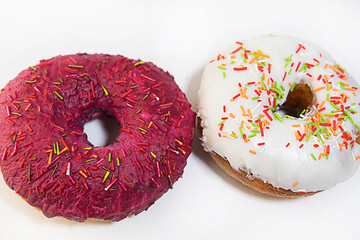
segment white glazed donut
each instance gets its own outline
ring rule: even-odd
[[[287,37],[269,35],[238,43],[208,63],[203,74],[198,97],[198,115],[202,131],[202,141],[206,151],[227,161],[235,172],[245,173],[248,183],[256,179],[277,189],[281,189],[293,196],[325,190],[351,177],[359,167],[360,149],[357,140],[360,131],[359,96],[358,84],[325,52],[314,44]],[[262,190],[273,195],[278,195]]]

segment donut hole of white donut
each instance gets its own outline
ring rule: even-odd
[[[310,113],[309,112],[315,105],[315,95],[313,91],[310,87],[310,86],[305,83],[299,83],[294,86],[289,92],[285,101],[283,104],[279,105],[277,111],[281,111],[284,115],[288,115],[291,116],[295,118],[299,118],[306,113]]]
[[[104,110],[100,109],[95,109],[95,111],[89,114],[85,114],[85,122],[83,126],[84,132],[87,136],[88,141],[95,147],[104,146],[109,146],[115,142],[120,130],[120,124],[116,118],[110,113]]]

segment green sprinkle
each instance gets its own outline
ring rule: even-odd
[[[58,165],[56,165],[51,175],[52,177],[54,175],[56,170],[57,170]]]
[[[241,137],[243,138],[243,134],[244,135],[241,127],[239,127]]]
[[[60,82],[63,83],[63,82],[62,78],[59,77]]]
[[[151,155],[155,158],[156,158],[156,155],[152,152],[150,152]]]
[[[57,143],[56,141],[56,145],[57,155],[59,155],[60,154],[59,145],[58,141]]]
[[[357,113],[358,112],[352,109],[349,109],[347,110],[353,113]]]
[[[36,83],[38,81],[36,80],[30,81],[28,80],[24,82],[29,83]]]
[[[233,61],[230,63],[231,65],[235,63],[235,61]]]
[[[79,68],[83,68],[83,66],[77,65],[68,65],[68,67]]]
[[[111,161],[111,157],[112,155],[109,151],[108,160],[110,163]]]
[[[120,166],[120,160],[117,156],[116,158],[117,166]]]
[[[296,120],[297,118],[294,117],[289,115],[285,115],[281,118],[287,118]]]
[[[318,135],[318,132],[322,129],[318,128],[314,133],[314,135]]]
[[[292,71],[292,67],[288,72],[288,75],[290,75]]]
[[[230,136],[237,139],[238,137],[236,135],[230,134]]]
[[[331,89],[329,87],[329,83],[326,83],[326,90],[329,91]]]
[[[226,70],[226,68],[221,66],[218,66],[219,69]]]
[[[331,113],[327,113],[323,115],[326,117],[334,116],[336,114]]]
[[[62,100],[64,99],[59,93],[55,91],[54,93]]]
[[[281,122],[283,122],[283,121],[279,115],[274,112],[273,113],[274,117]]]
[[[354,122],[350,115],[349,111],[345,111],[345,113],[348,117],[351,123],[354,124]]]
[[[147,130],[144,129],[140,127],[139,126],[139,130],[144,131],[142,132],[147,133]]]
[[[143,98],[142,100],[144,100],[148,97],[149,93],[148,91],[147,93]]]
[[[285,91],[285,89],[283,85],[280,85],[281,90],[284,91]]]
[[[61,85],[61,82],[54,82],[51,84],[56,85]]]
[[[105,174],[105,175],[103,179],[102,183],[104,183],[108,177],[110,173],[110,171],[107,171]]]
[[[255,133],[253,134],[248,136],[248,138],[251,138],[256,136],[258,134]]]
[[[141,65],[139,64],[144,64],[146,62],[143,61],[142,61],[135,63],[134,66]]]
[[[356,124],[353,125],[360,131],[360,127]]]
[[[263,77],[261,77],[261,81],[263,90],[267,90],[266,89]]]
[[[304,70],[305,73],[307,70],[307,64],[305,63],[304,62],[303,67],[298,71],[300,72]]]
[[[246,62],[247,64],[247,61],[243,53],[241,53],[241,56],[245,64]]]
[[[312,135],[312,131],[313,132],[311,129],[306,139],[306,141],[307,143]]]
[[[129,88],[133,89],[139,87],[141,85],[136,85]]]
[[[22,117],[22,114],[16,112],[12,112],[13,115],[16,115]]]
[[[29,68],[35,71],[37,71],[37,69],[35,67],[31,66]]]
[[[260,133],[260,130],[251,130],[252,133]]]
[[[260,98],[261,97],[257,96],[250,99],[255,100],[256,100]]]
[[[106,96],[110,95],[109,94],[106,88],[101,84],[100,84]]]
[[[218,126],[222,125],[226,120],[224,120],[218,124]]]
[[[311,155],[315,162],[317,160],[313,153],[311,153]]]
[[[35,157],[29,160],[33,161],[37,160],[37,158]]]
[[[291,54],[290,57],[285,59],[286,62],[287,60],[287,62],[285,66],[286,68],[287,66],[290,62],[292,58],[293,54]]]
[[[332,102],[330,100],[330,104],[337,110],[340,108]]]
[[[96,158],[94,158],[86,160],[86,162],[89,162],[97,160]]]
[[[226,78],[226,75],[224,71],[223,73],[223,77]]]

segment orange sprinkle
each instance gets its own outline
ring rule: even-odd
[[[250,153],[255,154],[256,154],[256,152],[252,150],[249,150]]]
[[[16,124],[11,120],[9,119],[5,119],[12,125]]]
[[[247,116],[247,115],[243,106],[242,105],[240,106],[243,113],[243,116]]]
[[[325,102],[324,100],[320,106],[319,105],[319,109],[320,109],[324,106]]]
[[[327,63],[324,67],[325,70],[328,66],[328,65]]]
[[[29,104],[25,109],[25,111],[27,111],[31,105],[31,103],[29,103]]]
[[[270,56],[259,52],[254,52],[254,54],[267,58],[270,58]]]
[[[250,109],[247,109],[248,112],[251,119],[253,118],[253,117],[251,113]]]
[[[360,159],[360,156],[358,156],[355,158],[356,160]]]
[[[233,118],[235,118],[234,114],[232,113],[228,114]]]
[[[27,125],[27,127],[30,131],[31,133],[33,131],[29,125]]]
[[[242,128],[243,128],[244,122],[244,120],[242,120],[240,126]]]
[[[298,182],[295,182],[293,186],[295,188],[298,184]]]
[[[256,57],[254,57],[250,60],[249,64],[251,64],[260,59],[257,58],[259,57],[254,56]]]
[[[321,86],[323,87],[320,87],[316,89],[314,89],[314,93],[315,92],[325,89],[325,86]]]
[[[341,75],[343,73],[334,67],[330,65],[329,66],[330,68],[336,72],[336,73]]]
[[[300,124],[296,124],[298,125],[293,125],[291,126],[297,128],[300,127]]]
[[[356,91],[356,89],[354,88],[344,88],[345,90],[352,91]]]
[[[326,80],[327,83],[329,81],[329,77],[326,75],[324,75],[324,77]],[[331,87],[332,87],[332,86],[331,85]]]

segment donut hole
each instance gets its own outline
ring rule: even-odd
[[[278,110],[282,111],[285,115],[289,115],[296,118],[299,118],[309,110],[314,104],[315,99],[315,95],[313,91],[311,90],[310,86],[304,83],[300,83],[295,85],[293,89],[289,92],[285,101],[282,105],[280,105]]]
[[[114,143],[117,136],[118,136],[120,129],[120,124],[116,118],[113,115],[106,113],[96,115],[84,124],[84,132],[86,133],[88,140],[93,146],[97,147],[104,146],[102,147],[108,146]]]

